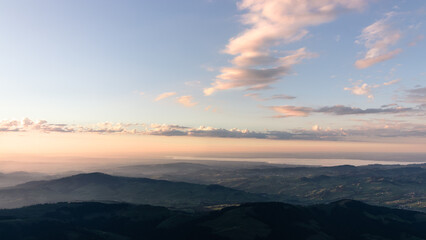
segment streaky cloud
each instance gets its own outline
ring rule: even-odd
[[[426,104],[426,87],[419,87],[417,88],[406,90],[406,95],[404,100],[405,102],[414,103]]]
[[[394,11],[386,14],[384,18],[379,20],[363,29],[362,33],[359,37],[358,43],[363,43],[367,50],[363,58],[356,61],[355,65],[358,69],[362,69],[370,67],[376,64],[393,58],[402,52],[402,49],[399,48],[391,51],[389,51],[389,47],[396,44],[398,42],[402,35],[400,31],[392,28],[392,24],[390,23],[390,19],[395,15]]]
[[[417,112],[421,109],[413,108],[401,107],[397,105],[385,105],[379,108],[371,108],[363,109],[355,107],[343,106],[345,105],[326,106],[314,109],[315,108],[295,106],[283,105],[285,106],[273,106],[267,107],[280,115],[273,116],[276,118],[299,117],[306,117],[314,113],[318,113],[336,115],[355,115],[378,114],[397,114],[404,113]]]
[[[169,97],[173,96],[177,94],[176,92],[164,92],[166,93],[159,94],[155,99],[155,101],[159,101]]]
[[[349,107],[341,105],[335,105],[337,106],[327,107],[323,107],[316,110],[314,111],[320,113],[324,113],[338,115],[351,115],[372,114],[381,114],[386,113],[384,114],[393,113],[401,113],[414,111],[415,109],[411,108],[407,108],[396,106],[397,107],[376,108],[370,108],[364,109],[353,107]]]

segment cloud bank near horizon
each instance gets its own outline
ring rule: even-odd
[[[64,124],[52,124],[44,120],[38,121],[32,121],[29,117],[20,121],[16,120],[4,120],[0,122],[0,133],[15,132],[20,132],[65,133],[65,134],[76,133],[118,134],[148,135],[159,136],[176,136],[199,137],[224,138],[245,138],[260,139],[283,140],[318,140],[341,141],[349,141],[353,140],[362,141],[369,141],[373,138],[412,137],[426,137],[426,124],[420,124],[408,123],[400,121],[391,121],[383,120],[363,121],[361,125],[357,125],[346,129],[341,128],[337,129],[315,125],[308,129],[294,129],[286,131],[268,130],[262,132],[236,128],[228,129],[211,127],[207,126],[193,127],[165,124],[147,124],[143,123],[131,124],[105,122],[87,126]]]

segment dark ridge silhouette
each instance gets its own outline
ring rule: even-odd
[[[341,200],[328,204],[305,206],[301,206],[275,202],[249,203],[227,208],[217,211],[198,213],[191,213],[173,210],[165,208],[146,205],[136,205],[121,203],[112,204],[91,202],[46,204],[7,210],[0,210],[0,235],[2,240],[19,240],[23,239],[42,240],[56,239],[67,240],[75,239],[84,240],[95,239],[99,240],[124,239],[131,240],[142,239],[151,240],[172,239],[205,240],[276,240],[280,239],[299,240],[307,239],[348,240],[387,239],[392,240],[407,239],[426,239],[426,213],[372,206],[361,202],[350,200]]]

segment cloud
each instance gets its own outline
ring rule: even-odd
[[[415,111],[415,109],[411,108],[405,108],[397,106],[390,107],[386,106],[381,108],[370,108],[364,109],[353,107],[349,107],[341,105],[335,105],[337,106],[327,107],[323,107],[315,110],[315,112],[322,113],[337,115],[352,115],[373,114],[391,114],[408,112]]]
[[[261,97],[258,93],[248,93],[243,95],[246,97],[249,97],[257,101],[265,101],[266,99]]]
[[[426,104],[426,87],[417,87],[419,88],[409,89],[411,90],[406,90],[406,95],[405,100],[406,102],[415,103]]]
[[[65,124],[51,124],[44,120],[32,121],[32,120],[28,118],[24,118],[24,119],[20,121],[16,120],[6,120],[0,121],[0,132],[19,132],[36,131],[40,131],[48,133],[51,132],[72,132],[73,130],[74,129],[70,128]]]
[[[392,104],[386,104],[381,106],[381,108],[395,107],[399,105],[394,103]]]
[[[182,136],[186,135],[185,130],[188,128],[183,126],[178,125],[158,124],[151,124],[146,128],[139,133],[141,133],[147,135],[151,135],[170,136]]]
[[[217,112],[218,110],[215,106],[214,108],[210,105],[204,108],[205,111]]]
[[[112,133],[136,133],[137,131],[136,129],[132,129],[128,128],[135,125],[133,124],[114,123],[108,122],[101,122],[103,123],[98,123],[94,125],[82,126],[69,126],[70,132],[87,133],[99,133],[103,134]]]
[[[272,106],[268,108],[274,111],[280,115],[273,116],[276,118],[297,117],[304,117],[308,116],[313,113],[318,113],[336,115],[353,115],[376,114],[396,114],[400,113],[415,112],[420,110],[411,108],[406,108],[395,105],[385,105],[379,108],[371,108],[363,109],[354,107],[350,107],[341,105],[329,106],[321,107],[316,109],[307,107],[290,106],[286,105],[284,106]]]
[[[384,137],[388,138],[403,137],[426,137],[426,125],[424,124],[409,123],[401,121],[394,120],[378,119],[373,120],[359,120],[363,125],[356,126],[351,129],[346,130],[349,136],[356,137],[360,137],[360,139],[363,139],[371,137]]]
[[[367,68],[375,64],[391,59],[402,52],[402,49],[396,49],[389,52],[389,47],[396,44],[399,40],[401,38],[401,34],[399,30],[396,30],[391,27],[390,19],[396,14],[392,12],[387,13],[385,18],[379,20],[363,29],[362,33],[359,37],[358,43],[363,43],[367,50],[365,54],[364,58],[360,59],[355,62],[355,66],[360,69]]]
[[[293,65],[298,64],[303,60],[312,58],[317,56],[317,54],[309,52],[304,47],[294,51],[283,52],[275,49],[279,46],[300,40],[308,34],[307,27],[315,26],[332,21],[341,13],[348,10],[361,10],[366,4],[367,0],[318,0],[314,1],[308,0],[242,0],[237,4],[240,11],[247,11],[241,17],[241,22],[249,27],[238,35],[230,39],[224,51],[226,53],[234,56],[231,62],[234,66],[222,68],[220,73],[213,82],[211,87],[204,89],[204,95],[210,95],[217,91],[236,88],[257,89],[263,89],[268,87],[290,73]]]
[[[184,83],[186,85],[191,87],[195,87],[200,85],[201,83],[201,81],[188,81]]]
[[[160,94],[156,97],[155,101],[159,101],[166,98],[173,96],[177,94],[176,92],[166,92],[161,94]]]
[[[273,100],[280,99],[291,100],[296,98],[297,97],[283,94],[278,94],[277,95],[273,95],[273,96],[269,98],[271,99],[275,99]]]
[[[396,80],[392,80],[388,82],[383,83],[384,86],[389,86],[397,83],[402,79],[394,79]]]
[[[194,128],[187,131],[187,135],[189,136],[198,137],[209,137],[230,138],[267,138],[267,134],[263,133],[250,131],[246,129],[241,129],[235,128],[227,130],[228,129],[201,126],[198,128]]]
[[[286,131],[253,131],[246,129],[233,128],[229,129],[211,127],[209,126],[191,127],[169,124],[146,124],[140,123],[134,124],[114,123],[106,122],[85,126],[62,124],[51,124],[44,120],[38,121],[33,121],[26,118],[21,121],[15,120],[5,120],[0,122],[0,132],[22,132],[37,131],[47,133],[56,132],[60,132],[64,134],[83,133],[110,134],[130,134],[134,135],[173,136],[200,137],[231,138],[250,138],[280,140],[323,140],[346,141],[356,140],[367,141],[371,141],[373,137],[426,137],[426,124],[417,124],[398,121],[380,120],[359,120],[362,124],[345,129],[341,128],[337,129],[315,125],[307,129],[290,129]]]
[[[0,122],[0,131],[3,132],[10,132],[21,131],[21,126],[20,128],[21,123],[20,122],[16,120],[12,120],[8,121],[9,120],[4,120]]]
[[[368,85],[370,84],[365,83],[361,80],[354,83],[353,86],[354,87],[345,87],[344,90],[349,91],[353,94],[356,95],[365,95],[370,99],[374,99],[374,95],[372,93],[372,89],[377,88],[384,86],[389,86],[394,84],[400,81],[400,79],[397,79],[381,84]]]
[[[182,96],[177,98],[178,102],[183,105],[187,107],[191,107],[196,105],[198,103],[193,101],[193,97],[189,95],[185,95],[187,96]]]
[[[219,90],[224,90],[236,88],[245,88],[249,90],[260,90],[270,88],[270,84],[276,82],[282,77],[289,74],[291,68],[291,64],[287,63],[283,63],[282,65],[265,68],[232,67],[221,68],[221,74],[217,76],[213,84],[212,82],[212,87],[204,89],[204,94],[208,96]],[[295,57],[298,59],[293,59],[290,61],[300,61],[305,58],[310,58],[314,56],[314,54],[306,52],[305,48],[299,49],[296,55],[288,56],[286,57]]]
[[[228,138],[253,138],[260,139],[283,140],[314,140],[349,141],[357,140],[358,141],[371,141],[375,138],[416,137],[426,137],[426,124],[413,124],[395,121],[379,120],[370,120],[368,121],[362,121],[362,125],[357,125],[347,129],[339,128],[335,129],[328,127],[323,127],[315,125],[308,129],[294,129],[286,131],[267,131],[263,132],[251,131],[247,129],[239,129],[237,128],[227,129],[201,126],[197,128],[173,129],[165,131],[155,131],[144,133],[151,135],[174,136],[203,137]]]
[[[279,118],[292,117],[304,117],[309,115],[313,110],[314,109],[306,107],[302,107],[290,106],[287,105],[283,106],[274,106],[268,107],[279,114],[279,115],[273,117]]]
[[[409,46],[412,47],[416,46],[418,43],[424,39],[424,35],[418,35],[413,41],[409,43]]]
[[[340,35],[336,35],[335,40],[336,42],[340,42],[341,38],[341,36]]]
[[[238,3],[238,8],[249,12],[242,16],[242,23],[251,26],[238,36],[230,39],[225,51],[230,54],[240,56],[241,58],[251,62],[262,59],[262,63],[266,60],[267,62],[269,56],[267,51],[270,47],[282,43],[289,43],[302,39],[308,32],[305,27],[318,25],[329,22],[335,19],[338,14],[344,10],[362,9],[367,2],[363,0],[319,0],[315,1],[307,0],[243,0]]]
[[[248,97],[250,97],[258,101],[276,100],[291,100],[296,98],[296,97],[283,94],[277,94],[270,97],[266,97],[266,98],[261,97],[258,93],[248,93],[243,96]]]
[[[357,81],[354,85],[353,87],[345,87],[344,90],[349,91],[351,91],[352,94],[357,95],[365,95],[370,99],[374,99],[374,97],[372,93],[371,95],[371,90],[380,86],[381,85],[368,85],[367,83],[363,83],[363,81]]]
[[[368,68],[369,67],[378,63],[383,62],[390,59],[394,58],[394,57],[402,52],[402,49],[398,49],[391,51],[392,52],[385,53],[381,55],[369,57],[364,57],[366,58],[358,60],[355,62],[355,66],[360,69]]]

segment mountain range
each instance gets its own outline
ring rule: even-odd
[[[248,203],[237,206],[229,207],[216,211],[197,213],[190,213],[146,205],[136,205],[121,203],[98,203],[94,202],[62,203],[38,205],[18,209],[6,210],[0,210],[0,233],[1,239],[26,240],[70,240],[74,239],[85,240],[94,239],[101,240],[174,239],[201,240],[267,240],[284,239],[361,240],[426,239],[426,214],[418,212],[385,208],[368,205],[361,202],[350,200],[342,200],[328,204],[301,206],[274,202],[254,203]]]
[[[207,162],[203,164],[197,163],[178,163],[151,165],[141,165],[121,167],[110,171],[114,174],[138,177],[144,177],[174,181],[180,181],[201,184],[216,184],[247,192],[272,196],[272,200],[298,204],[310,204],[327,203],[345,198],[358,200],[372,204],[398,208],[426,211],[426,164],[405,165],[381,165],[355,166],[345,165],[332,167],[290,166],[262,163],[252,163],[240,168],[230,164],[212,164]]]
[[[0,189],[0,208],[14,208],[44,203],[68,202],[79,201],[102,201],[123,202],[137,204],[148,204],[167,207],[171,208],[188,209],[205,206],[221,204],[232,204],[244,202],[256,202],[269,200],[265,195],[249,193],[240,190],[236,190],[218,185],[204,185],[198,184],[141,178],[136,178],[113,176],[101,173],[88,173],[75,175],[68,177],[51,180],[38,181],[34,181],[7,188]]]

